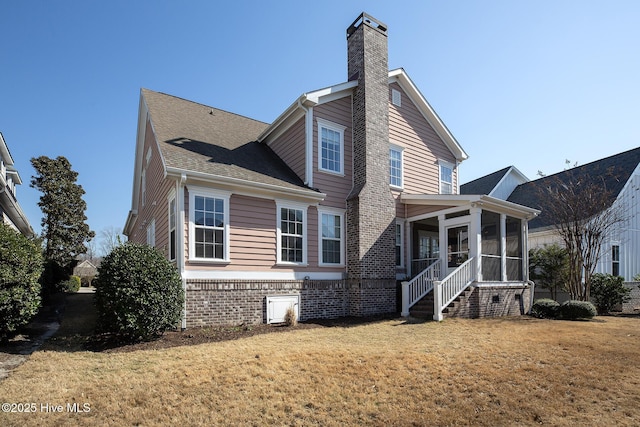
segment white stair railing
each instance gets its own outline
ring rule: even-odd
[[[409,316],[409,309],[412,306],[427,294],[434,289],[434,282],[439,279],[441,270],[441,263],[439,259],[433,263],[410,281],[402,281],[402,310],[401,315],[405,317]]]
[[[434,320],[439,321],[443,320],[442,310],[446,307],[466,289],[470,284],[476,280],[476,258],[472,257],[466,261],[450,274],[441,281],[434,281]]]

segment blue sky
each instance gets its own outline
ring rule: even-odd
[[[470,156],[460,167],[462,183],[512,164],[532,180],[539,169],[547,174],[563,170],[566,159],[582,164],[637,147],[640,141],[640,2],[615,0],[597,1],[344,1],[231,1],[22,1],[4,1],[0,7],[0,127],[25,184],[18,189],[18,199],[36,231],[40,231],[39,191],[29,188],[32,156],[67,156],[86,192],[88,223],[95,232],[124,225],[131,203],[134,151],[139,92],[143,86],[271,123],[299,94],[346,81],[346,28],[364,10],[389,26],[389,68],[403,67]]]

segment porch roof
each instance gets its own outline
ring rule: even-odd
[[[520,218],[525,218],[529,220],[537,216],[540,212],[539,210],[493,197],[485,195],[449,194],[403,194],[399,197],[402,202],[411,205],[420,205],[450,207],[476,207],[507,214]]]

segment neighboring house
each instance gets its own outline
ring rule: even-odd
[[[30,237],[34,236],[34,232],[16,197],[16,186],[23,184],[20,176],[14,166],[14,162],[7,145],[2,134],[0,132],[0,219],[3,223],[7,224],[24,235]]]
[[[179,268],[186,294],[184,327],[214,324],[280,322],[288,306],[293,305],[301,320],[396,312],[401,299],[403,315],[426,315],[440,320],[445,313],[471,317],[521,313],[531,300],[527,268],[527,223],[538,211],[490,196],[458,194],[458,165],[468,157],[403,69],[388,71],[386,25],[363,13],[347,30],[348,59],[347,82],[302,94],[273,123],[269,124],[144,88],[141,92],[133,185],[132,205],[124,230],[130,241],[156,246]],[[414,277],[403,284],[401,293],[397,281]]]
[[[499,194],[500,198],[512,202],[534,207],[542,211],[541,215],[529,222],[529,244],[531,248],[541,247],[547,244],[562,243],[555,226],[556,220],[545,209],[545,204],[551,202],[542,195],[541,190],[547,188],[550,184],[559,182],[566,183],[577,177],[586,177],[602,183],[611,195],[608,206],[622,213],[624,221],[617,225],[604,240],[600,260],[596,268],[596,273],[608,273],[621,276],[627,281],[632,281],[634,276],[640,272],[640,147],[532,181],[528,180],[512,166],[470,182],[461,186],[461,193],[474,193],[480,189],[486,194]]]
[[[92,281],[97,275],[98,271],[97,266],[88,260],[82,260],[73,270],[73,275],[80,277],[83,285],[92,286]]]

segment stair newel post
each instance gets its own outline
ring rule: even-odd
[[[442,281],[434,281],[434,285],[433,289],[434,295],[434,312],[433,319],[436,321],[443,321],[442,308],[443,310],[442,303],[442,289],[441,287]]]
[[[404,317],[408,317],[410,313],[409,312],[410,290],[410,286],[409,282],[405,281],[403,281],[402,283],[401,281],[402,297],[402,309],[401,316]]]

